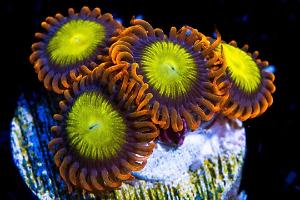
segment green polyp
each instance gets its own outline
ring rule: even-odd
[[[62,67],[72,64],[76,64],[78,62],[83,61],[94,55],[99,45],[104,42],[105,38],[106,31],[104,26],[97,22],[93,21],[79,19],[75,19],[69,21],[61,26],[50,40],[47,47],[47,51],[49,55],[52,62]]]
[[[141,66],[146,76],[149,81],[149,85],[153,87],[160,95],[170,98],[175,99],[188,93],[194,81],[196,81],[198,73],[197,66],[191,53],[184,47],[179,44],[175,43],[171,41],[159,41],[148,44],[145,48],[142,54],[141,61]]]
[[[258,66],[253,58],[244,51],[238,48],[228,44],[224,43],[222,43],[223,50],[225,58],[229,72],[229,74],[231,78],[237,87],[246,93],[251,93],[257,90],[261,82],[261,78],[259,66]]]
[[[124,120],[117,110],[114,109],[108,100],[96,92],[87,91],[83,93],[76,99],[67,116],[66,123],[66,135],[69,141],[69,145],[79,153],[79,155],[85,158],[97,160],[101,160],[108,159],[114,156],[121,150],[121,146],[125,143],[126,133],[127,127]]]

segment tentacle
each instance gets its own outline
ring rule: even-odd
[[[53,79],[52,83],[52,87],[53,91],[57,93],[58,94],[63,94],[64,90],[60,89],[59,87],[60,75],[58,74],[56,74]]]
[[[275,75],[272,73],[267,72],[263,70],[261,73],[262,73],[263,77],[264,77],[272,82],[274,82],[275,78]]]
[[[62,178],[65,182],[68,182],[67,178],[68,176],[67,177],[68,169],[68,165],[72,162],[72,158],[71,156],[67,156],[65,157],[64,157],[63,161],[60,166],[59,169],[60,174]]]
[[[209,48],[208,48],[203,51],[202,52],[202,56],[205,57],[219,45],[221,41],[221,36],[219,32],[217,31],[216,30],[217,38],[213,43],[213,44],[210,45]]]
[[[54,74],[53,70],[52,72],[51,70],[46,76],[44,80],[44,86],[47,90],[51,90],[52,89],[51,84]]]
[[[202,50],[206,48],[204,43],[199,40],[198,40],[194,43],[193,47],[193,51],[197,52],[200,51],[204,51]]]
[[[92,71],[86,66],[84,65],[83,64],[80,68],[80,69],[83,73],[87,75],[87,74],[91,74]]]
[[[121,173],[121,172],[117,166],[116,165],[112,165],[111,168],[113,173],[118,179],[123,180],[127,180],[132,178],[132,175],[128,173],[123,173],[125,174]]]
[[[88,173],[86,168],[82,168],[80,172],[79,178],[81,186],[86,190],[91,192],[92,190],[93,192],[93,189],[89,183],[87,181],[88,176],[87,178]]]
[[[138,82],[144,86],[144,83],[142,79],[138,76],[136,71],[139,66],[137,63],[133,63],[131,66],[131,73],[130,73],[133,78]]]
[[[119,54],[119,52],[126,52],[130,54],[132,54],[132,52],[130,48],[129,46],[128,48],[129,44],[127,47],[128,42],[127,45],[126,42],[117,42],[113,44],[115,46],[110,47],[111,53],[111,57],[113,61],[116,61]],[[124,45],[125,43],[126,45]]]
[[[115,61],[113,60],[116,64],[120,64],[126,62],[124,63],[128,62],[129,62],[129,63],[134,61],[133,57],[131,56],[133,55],[128,52],[121,52],[117,54]]]
[[[109,178],[109,174],[106,168],[103,168],[101,171],[101,175],[104,181],[107,186],[112,188],[116,188],[120,187],[122,183],[120,182],[114,181]]]
[[[132,126],[135,128],[139,128],[137,129],[145,127],[149,127],[153,130],[156,130],[157,129],[155,125],[152,123],[148,121],[134,121],[132,124]]]
[[[197,35],[198,31],[196,29],[192,29],[191,32],[191,34],[187,37],[186,42],[187,45],[192,46],[195,42],[197,39]]]
[[[211,66],[215,67],[218,63],[220,61],[220,57],[214,53],[213,53],[212,57],[206,62],[206,66],[209,67],[213,67]],[[224,70],[225,72],[224,68],[220,67],[222,68],[217,68],[217,70],[211,70],[210,73],[210,77],[216,77],[221,75],[224,74]]]
[[[125,94],[126,90],[128,86],[128,78],[129,80],[128,75],[128,73],[125,69],[124,72],[124,76],[122,80],[121,88],[119,89],[118,98],[119,100],[122,99],[122,98]]]
[[[157,130],[154,131],[145,133],[138,132],[135,136],[136,139],[141,142],[144,141],[145,141],[157,138],[159,134],[159,131]]]
[[[47,31],[49,31],[51,29],[51,25],[46,22],[42,22],[41,25],[41,27],[45,29]]]
[[[183,124],[183,120],[179,114],[178,112],[177,121],[177,126],[179,131],[183,131],[184,125]]]
[[[271,92],[267,91],[269,90],[264,89],[263,93],[264,91],[264,95],[268,103],[268,107],[270,107],[273,103],[273,98]]]
[[[137,105],[139,104],[141,99],[143,96],[145,92],[148,88],[149,87],[148,84],[142,84],[142,85],[138,92],[137,96],[136,101],[135,101]]]
[[[37,54],[38,54],[38,50],[44,47],[45,47],[45,43],[43,42],[37,42],[33,44],[32,44],[31,48],[33,52],[35,53],[31,54],[29,61],[30,60],[34,61],[32,63],[31,61],[32,65],[36,59],[37,60],[39,58]]]
[[[55,153],[54,160],[57,167],[60,167],[61,165],[61,158],[67,153],[67,149],[65,148],[61,148],[63,149],[60,149]]]
[[[74,16],[75,15],[75,11],[74,8],[69,8],[68,11],[69,16]]]
[[[46,20],[46,22],[52,25],[57,25],[58,23],[57,19],[56,19],[52,17],[47,17]]]
[[[54,114],[53,117],[54,120],[59,121],[63,121],[63,117],[64,118],[61,114]]]
[[[150,36],[154,36],[154,33],[153,28],[149,23],[144,20],[135,19],[134,15],[133,18],[132,18],[130,23],[133,25],[139,25],[143,27],[147,32],[147,35]]]
[[[65,73],[63,73],[61,78],[61,82],[62,84],[66,89],[70,87],[70,85],[69,84]]]
[[[126,29],[122,32],[122,35],[126,35],[132,33],[142,39],[147,38],[147,33],[145,29],[142,26],[138,25],[134,25],[136,26],[132,26]]]
[[[171,27],[169,34],[169,39],[171,40],[175,40],[177,36],[175,35],[177,35],[177,31],[176,27]]]
[[[100,191],[104,191],[105,190],[104,186],[99,183],[97,179],[98,173],[96,169],[92,169],[91,172],[91,177],[90,175],[91,182],[94,188],[95,188]]]
[[[156,28],[155,30],[154,28],[154,33],[156,37],[160,39],[164,39],[165,37],[165,35],[162,29]]]
[[[272,93],[274,93],[276,89],[276,88],[271,80],[264,80],[264,83],[267,89]]]
[[[143,169],[146,164],[146,162],[140,163],[133,163],[135,164],[130,163],[124,159],[121,159],[120,161],[121,165],[127,169],[127,170],[132,171],[138,171],[142,169]]]
[[[38,59],[35,63],[34,66],[35,72],[38,73],[44,65],[45,64],[43,60],[42,59]]]
[[[101,9],[97,7],[95,8],[94,8],[91,14],[93,17],[98,18],[96,17],[101,17]]]
[[[73,162],[71,166],[70,165],[69,175],[69,179],[72,184],[76,186],[79,184],[78,178],[78,174],[77,174],[79,171],[79,163],[77,162]]]
[[[79,95],[80,93],[79,85],[78,82],[77,82],[73,83],[73,85],[72,90],[75,96]]]
[[[114,62],[116,59],[117,55],[119,52],[115,50],[131,52],[132,45],[136,40],[134,38],[127,36],[123,38],[122,38],[116,42],[111,45],[109,49],[109,55],[111,55],[111,58]]]
[[[129,151],[135,152],[138,155],[146,157],[150,156],[153,151],[154,147],[155,147],[155,143],[151,143],[147,145],[147,143],[129,143],[127,147],[126,145],[126,150]]]
[[[246,52],[248,51],[249,47],[248,43],[247,45],[246,43],[241,49]]]
[[[203,105],[212,112],[216,112],[220,110],[219,105],[215,105],[210,101],[204,98],[200,98],[199,101],[199,105]]]
[[[71,95],[69,90],[65,90],[64,92],[64,96],[66,100],[70,103],[74,101],[73,97]]]
[[[52,126],[51,129],[51,133],[53,133],[55,135],[59,135],[59,134],[61,131],[61,127],[59,126]]]
[[[59,104],[59,108],[64,112],[66,112],[68,110],[68,106],[66,105],[65,101],[60,101]]]
[[[136,81],[135,80],[131,80],[127,86],[126,91],[123,96],[122,99],[123,101],[127,101],[125,100],[129,98],[128,97],[132,92],[136,85]]]
[[[210,112],[207,114],[202,110],[204,109],[201,109],[198,105],[192,104],[191,107],[192,110],[200,116],[201,116],[201,119],[205,121],[208,121],[212,119],[214,115],[214,112]]]
[[[135,143],[134,148],[138,149],[139,150],[148,152],[153,150],[153,148],[157,145],[153,142],[149,143]]]
[[[183,125],[182,127],[178,127],[178,115],[176,110],[173,106],[171,109],[171,125],[174,131],[177,132],[181,131],[183,129]]]
[[[43,67],[38,73],[38,77],[39,81],[43,81],[43,80],[48,72],[48,69],[45,67]]]
[[[122,37],[115,43],[125,44],[124,45],[130,48],[133,45],[137,42],[137,36],[133,37],[135,36],[128,36],[130,35]],[[113,45],[112,46],[113,48]]]
[[[115,86],[117,81],[122,79],[126,73],[126,72],[127,71],[123,70],[121,71],[117,74],[113,76],[113,78],[109,81],[108,86],[109,91],[112,95],[114,87]]]
[[[150,113],[150,111],[148,110],[140,110],[142,111],[137,111],[127,114],[127,117],[130,118],[136,118],[141,117],[147,115],[151,114]]]
[[[81,81],[79,80],[83,77],[82,76],[81,74],[77,76],[75,70],[71,70],[69,73],[70,78],[74,81],[76,82]]]
[[[239,105],[235,102],[233,103],[232,104],[232,105],[228,107],[226,105],[226,109],[224,111],[223,109],[223,114],[228,116],[229,115],[232,113],[233,113],[234,109],[235,111],[238,106]]]
[[[58,13],[55,15],[55,17],[58,21],[62,21],[64,18],[64,16],[62,14]]]
[[[86,15],[87,16],[91,14],[91,12],[89,8],[90,7],[84,6],[81,8],[80,15]]]
[[[245,121],[245,120],[249,119],[252,113],[252,107],[248,106],[250,107],[247,107],[245,108],[243,113],[242,114],[239,118],[241,121]]]
[[[198,128],[200,124],[200,123],[199,119],[198,121],[195,121],[195,120],[191,113],[189,112],[184,108],[182,108],[182,112],[183,116],[187,123],[188,126],[188,128],[189,126],[192,131]]]
[[[35,34],[35,38],[44,40],[45,39],[47,38],[47,35],[43,33],[38,33],[40,32],[36,33]]]
[[[153,123],[156,124],[160,125],[164,125],[167,123],[164,121],[159,120],[159,111],[158,113],[160,105],[158,101],[155,101],[153,105],[153,107],[151,111],[151,118]]]
[[[153,94],[152,93],[148,93],[139,105],[137,109],[137,111],[139,111],[143,109],[144,107],[144,106],[148,105],[149,101],[153,98]]]
[[[127,109],[128,110],[130,105],[132,105],[132,101],[133,103],[135,98],[136,100],[137,94],[138,96],[139,88],[138,87],[134,87],[136,88],[132,91],[134,92],[130,94],[128,99],[127,100],[124,105],[125,109]]]
[[[237,110],[236,110],[232,116],[231,115],[227,117],[232,118],[234,119],[235,118],[240,118],[240,117],[243,113],[245,109],[245,107],[240,105],[239,105]]]
[[[168,129],[170,125],[170,118],[168,109],[166,105],[163,105],[162,107],[162,111],[161,113],[162,117],[162,121],[166,122],[165,123],[165,125],[161,124],[160,123],[160,127],[164,129]]]
[[[56,145],[59,145],[63,143],[63,138],[62,138],[58,137],[60,138],[55,138],[51,140],[48,144],[48,148],[52,151],[54,151]]]
[[[229,44],[235,47],[237,47],[237,42],[234,40],[233,40],[229,42]]]
[[[108,13],[106,13],[102,15],[100,19],[101,20],[106,22],[110,22],[113,21],[113,17],[112,14]]]
[[[84,90],[86,87],[86,83],[88,80],[86,77],[86,76],[82,78],[82,81],[78,82],[74,82],[73,85],[75,84],[76,86],[78,83],[80,90]]]
[[[103,84],[107,84],[110,80],[111,76],[112,76],[117,73],[123,70],[124,69],[126,69],[124,64],[116,64],[118,65],[114,65],[108,66],[110,65],[105,65],[101,66],[104,67],[98,72],[99,74],[98,76],[101,77],[101,81]],[[101,74],[102,72],[103,74],[102,76]]]
[[[252,58],[256,59],[258,57],[259,53],[258,51],[254,51],[252,55]]]
[[[147,157],[140,155],[138,155],[134,153],[130,152],[126,152],[128,160],[135,162],[143,162],[147,160]]]
[[[211,102],[205,105],[211,106],[211,110],[215,111],[215,112],[219,111],[222,104],[223,103],[228,99],[229,96],[230,95],[224,92],[222,92],[220,96],[220,94],[211,93],[207,92],[203,92],[203,98],[204,98],[210,101]]]
[[[181,43],[184,42],[185,38],[186,38],[186,34],[187,30],[186,28],[182,28],[179,32],[179,34],[177,34],[177,41]]]
[[[259,115],[263,114],[267,109],[269,107],[267,99],[261,94],[260,95],[260,101],[259,99],[260,105],[260,114]]]
[[[259,115],[260,111],[260,106],[258,101],[257,103],[255,103],[252,107],[252,113],[250,117],[250,118],[254,118]]]

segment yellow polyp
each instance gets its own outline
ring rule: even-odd
[[[230,77],[233,81],[236,86],[240,89],[246,93],[251,93],[257,90],[261,82],[261,76],[259,67],[256,63],[254,59],[244,51],[238,48],[228,44],[224,43],[222,43],[223,50]]]
[[[105,38],[105,27],[99,23],[94,21],[85,20],[79,19],[74,19],[64,24],[56,31],[54,35],[50,40],[47,47],[47,51],[49,55],[52,62],[60,66],[64,66],[72,64],[76,64],[78,62],[83,61],[94,55],[96,51],[99,44],[103,43]]]
[[[66,122],[66,134],[71,147],[77,151],[82,157],[98,160],[108,159],[117,154],[125,142],[126,132],[126,125],[121,115],[112,106],[109,101],[95,92],[85,92],[76,99],[74,104],[68,114]]]
[[[145,73],[149,81],[149,85],[151,85],[161,96],[165,96],[170,98],[175,99],[180,96],[184,95],[188,93],[193,83],[197,77],[197,67],[191,53],[187,51],[184,47],[180,45],[170,41],[157,41],[146,46],[143,52],[141,60],[141,65],[142,69]]]

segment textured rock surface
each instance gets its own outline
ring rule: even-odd
[[[227,121],[219,117],[211,126],[207,131],[200,128],[192,133],[188,133],[183,145],[178,148],[170,147],[164,145],[158,142],[157,147],[154,152],[148,160],[146,167],[141,172],[135,172],[136,180],[122,185],[121,189],[101,197],[109,199],[226,199],[235,198],[238,189],[245,150],[245,131],[242,125],[239,121]],[[30,189],[41,199],[94,199],[94,196],[76,189],[72,194],[68,194],[66,186],[60,177],[58,171],[53,162],[53,155],[47,148],[47,144],[51,137],[49,129],[55,123],[51,117],[56,110],[54,99],[34,93],[29,95],[23,95],[19,98],[18,105],[15,116],[12,122],[11,137],[12,150],[15,162],[24,180]]]

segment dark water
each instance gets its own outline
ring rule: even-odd
[[[221,0],[215,1],[195,1],[135,1],[108,0],[98,1],[80,1],[73,0],[61,1],[39,0],[31,1],[1,0],[0,42],[1,46],[0,79],[1,94],[0,129],[0,199],[35,199],[26,187],[13,164],[11,157],[9,142],[9,131],[10,121],[13,115],[17,99],[22,91],[35,90],[42,86],[38,82],[33,69],[27,59],[31,52],[30,48],[33,38],[34,32],[41,30],[39,24],[47,15],[53,15],[57,12],[66,13],[68,6],[78,9],[85,4],[91,7],[99,6],[105,12],[110,12],[117,18],[122,19],[124,26],[128,25],[132,15],[143,17],[155,27],[160,27],[167,32],[171,26],[181,27],[183,25],[189,25],[208,35],[212,34],[216,26],[225,41],[235,40],[242,44],[246,43],[250,44],[250,50],[260,50],[261,58],[269,61],[276,69],[276,82],[277,90],[274,96],[274,104],[263,116],[245,123],[247,130],[247,143],[248,149],[246,158],[241,190],[245,190],[249,199],[264,199],[273,197],[287,199],[300,199],[300,185],[299,132],[298,128],[299,122],[299,77],[299,37],[300,33],[298,29],[300,24],[300,1],[277,0],[271,1],[234,1],[226,2]]]

